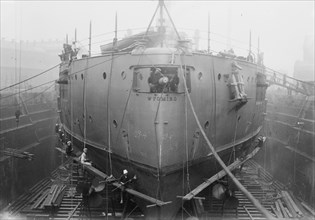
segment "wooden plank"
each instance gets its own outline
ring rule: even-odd
[[[171,203],[169,202],[164,202],[162,201],[149,196],[137,191],[130,188],[127,188],[118,182],[116,182],[111,183],[111,184],[118,188],[127,192],[137,197],[145,200],[151,203],[155,204],[159,206],[161,206]],[[98,176],[102,177],[103,179],[107,179],[109,176],[101,171],[90,165],[88,165],[82,164],[83,168],[86,169],[95,174]],[[75,160],[78,162],[79,162],[79,158],[72,158]]]
[[[284,208],[288,216],[291,218],[293,217],[288,209],[286,207]]]
[[[280,206],[278,202],[278,200],[276,200],[275,203],[277,212],[278,212],[280,218],[283,218],[283,215],[281,211]]]
[[[302,201],[301,205],[314,216],[315,216],[315,211],[305,203],[303,202]]]
[[[294,218],[298,217],[298,216],[290,202],[288,198],[286,193],[284,192],[286,191],[281,191],[281,195],[283,196],[283,200],[285,203],[290,212]]]
[[[281,218],[282,215],[280,214],[278,210],[275,210],[277,209],[273,207],[275,206],[271,206],[271,207],[277,218]]]
[[[41,208],[47,207],[51,206],[51,202],[53,194],[54,193],[56,189],[56,185],[54,185],[56,184],[52,185],[48,193],[48,195],[45,199],[42,205],[41,204]]]
[[[42,201],[46,198],[49,192],[49,189],[45,190],[37,201],[32,205],[31,209],[37,209]]]
[[[68,220],[70,220],[80,205],[81,203],[80,201],[71,212],[70,214],[69,212],[69,215],[67,219]]]
[[[55,203],[54,201],[54,206],[55,206],[59,207],[65,194],[66,193],[65,188],[63,188],[60,193],[56,199]]]
[[[248,210],[245,205],[243,207],[246,212],[250,218],[252,220],[253,220],[253,218],[249,211]]]
[[[278,203],[281,211],[284,217],[284,218],[288,218],[289,217],[280,199],[276,201],[278,202]]]
[[[226,175],[226,174],[225,170],[221,170],[221,171],[214,175],[210,178],[205,181],[183,197],[183,200],[190,200],[203,190],[214,182],[220,179]],[[260,147],[256,147],[252,152],[252,153],[247,155],[245,159],[243,160],[242,161],[237,159],[234,163],[231,164],[227,167],[229,170],[233,170],[244,163],[255,155],[260,149]]]
[[[290,194],[286,191],[283,192],[286,194],[289,201],[297,214],[302,216],[304,214],[302,212],[298,207],[292,198]]]

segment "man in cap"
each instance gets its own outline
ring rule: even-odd
[[[67,156],[71,156],[73,151],[72,144],[72,143],[69,139],[66,143],[66,147],[65,151],[67,155]]]
[[[163,90],[163,85],[160,84],[159,81],[163,76],[160,68],[156,68],[152,67],[150,70],[150,77],[148,79],[148,83],[150,87],[150,92],[153,93],[162,92]]]
[[[120,183],[124,186],[127,186],[128,180],[128,172],[125,168],[123,171],[123,173],[120,177],[119,179]],[[121,190],[121,198],[120,202],[121,204],[123,203],[123,199],[125,196],[124,190]]]

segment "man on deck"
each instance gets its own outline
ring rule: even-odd
[[[163,85],[160,84],[159,81],[163,76],[160,68],[153,68],[153,67],[149,70],[151,71],[150,76],[148,79],[148,83],[150,87],[150,92],[153,93],[159,93],[163,91]]]

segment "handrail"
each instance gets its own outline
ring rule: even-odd
[[[273,70],[269,68],[265,68],[263,73],[266,77],[266,80],[269,84],[274,85],[280,86],[288,89],[289,90],[309,96],[313,94],[314,94],[315,88],[315,84],[313,84],[309,82],[302,81]]]

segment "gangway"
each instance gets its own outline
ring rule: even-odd
[[[292,92],[292,91],[308,96],[314,96],[315,87],[315,83],[307,82],[291,77],[267,67],[265,67],[265,70],[264,75],[266,76],[266,80],[269,84],[270,85],[275,85],[280,86],[287,89],[289,94],[293,93]]]

